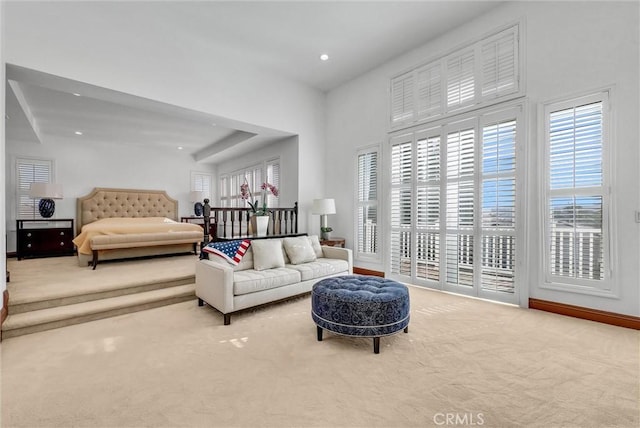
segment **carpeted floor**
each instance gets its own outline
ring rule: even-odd
[[[371,340],[341,337],[326,333],[324,342],[317,342],[308,296],[234,315],[231,326],[222,326],[222,316],[210,307],[200,307],[193,301],[10,339],[2,342],[2,427],[427,427],[450,426],[515,427],[637,427],[640,422],[639,407],[640,335],[638,331],[536,311],[523,309],[411,287],[411,321],[408,333],[382,338],[380,355],[373,354]]]

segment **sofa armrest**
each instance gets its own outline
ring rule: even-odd
[[[198,298],[203,300],[209,305],[214,307],[224,314],[233,312],[233,293],[234,271],[232,267],[204,259],[196,261],[196,275],[195,293]]]
[[[349,266],[349,274],[353,274],[353,261],[352,250],[350,249],[338,247],[328,246],[322,246],[323,253],[325,258],[338,259],[347,261]]]

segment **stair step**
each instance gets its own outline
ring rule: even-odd
[[[181,277],[177,277],[170,280],[158,281],[147,281],[136,283],[132,283],[124,286],[119,284],[95,285],[91,288],[88,287],[83,290],[54,290],[46,291],[36,296],[23,297],[15,294],[10,297],[8,308],[9,314],[17,314],[51,308],[110,298],[172,287],[194,283],[195,279],[195,275],[186,275]]]
[[[18,336],[110,317],[195,299],[195,283],[125,295],[37,310],[23,313],[11,314],[11,310],[2,327],[2,339]]]

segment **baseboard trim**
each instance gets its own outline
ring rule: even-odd
[[[8,315],[8,308],[9,294],[8,290],[5,289],[3,293],[3,305],[2,309],[0,313],[0,328],[6,319]],[[0,332],[0,343],[2,340],[1,329]]]
[[[364,275],[375,276],[384,278],[385,276],[384,272],[355,267],[353,267],[353,273],[355,274]]]
[[[633,329],[640,330],[640,317],[615,313],[588,308],[548,301],[531,298],[529,300],[529,308],[555,313],[608,324]]]

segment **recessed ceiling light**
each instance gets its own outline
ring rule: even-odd
[[[178,146],[177,149],[179,150],[183,150],[183,147],[182,146]]]
[[[83,135],[83,132],[79,131],[75,131],[75,134],[78,135]]]
[[[329,58],[328,54],[322,54],[321,56],[320,54],[320,59],[323,61],[327,61]]]
[[[80,97],[82,95],[78,93],[73,93],[74,96]]]
[[[215,127],[218,125],[215,123],[211,123],[212,126]]]

